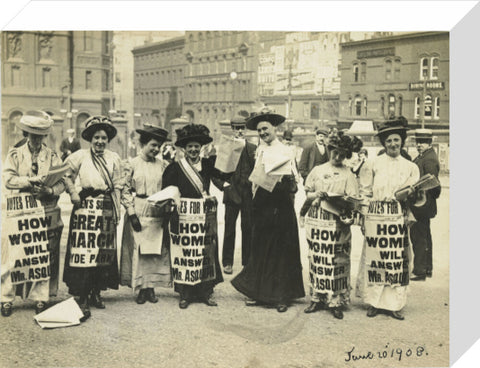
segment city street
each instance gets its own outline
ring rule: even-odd
[[[0,361],[2,367],[245,367],[339,367],[448,366],[449,359],[449,177],[442,176],[442,195],[438,201],[438,215],[432,222],[434,250],[434,264],[433,277],[423,282],[410,282],[404,322],[383,314],[371,319],[366,316],[367,308],[352,290],[351,303],[343,320],[334,319],[330,312],[322,311],[311,314],[302,313],[309,301],[307,247],[303,229],[299,229],[306,298],[297,300],[286,313],[279,313],[273,308],[244,306],[244,297],[233,288],[230,281],[240,270],[240,220],[237,229],[237,242],[233,275],[225,275],[225,282],[214,288],[218,307],[209,307],[204,304],[192,303],[185,311],[178,308],[179,296],[171,289],[155,289],[160,302],[153,304],[136,305],[132,290],[126,287],[104,292],[106,310],[92,309],[92,317],[80,326],[43,331],[33,319],[34,305],[33,301],[22,302],[17,297],[11,317],[0,319]],[[354,290],[363,239],[360,228],[353,226],[351,284]],[[65,226],[62,238],[62,266],[68,230],[68,220],[71,207],[68,195],[61,196],[62,216]],[[218,217],[220,246],[222,244],[224,207],[220,204]],[[59,295],[51,301],[58,302],[69,297],[64,283],[60,282]],[[304,199],[302,187],[296,197],[297,214]],[[213,192],[221,204],[221,193]]]

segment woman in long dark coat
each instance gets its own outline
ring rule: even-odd
[[[296,185],[293,173],[294,163],[290,161],[290,174],[276,177],[277,182],[271,192],[253,182],[253,190],[252,247],[249,259],[245,267],[232,281],[232,285],[240,292],[248,297],[247,305],[266,304],[275,305],[279,313],[288,310],[288,304],[291,300],[304,297],[305,295],[303,283],[299,244],[298,228],[292,195],[296,190]],[[264,167],[270,165],[269,158],[276,157],[291,157],[289,149],[278,140],[276,136],[275,127],[285,120],[283,116],[270,113],[265,113],[254,116],[247,121],[247,129],[257,130],[260,137],[265,143],[259,146],[257,150],[257,157],[254,172],[264,171]]]
[[[200,157],[200,151],[202,146],[209,143],[213,140],[209,135],[208,128],[200,124],[191,124],[176,130],[177,136],[176,146],[182,148],[185,152],[185,157],[179,161],[174,162],[165,169],[162,180],[162,187],[174,186],[178,188],[181,198],[194,199],[206,198],[206,200],[210,200],[209,193],[210,182],[213,181],[219,188],[223,187],[223,183],[222,174],[214,168],[215,155],[205,159]],[[218,305],[213,296],[214,286],[218,283],[223,282],[223,278],[218,257],[218,239],[215,239],[213,245],[215,276],[215,280],[204,281],[195,285],[188,285],[175,282],[175,291],[180,294],[180,300],[179,307],[183,309],[187,308],[190,303],[196,299],[203,300],[209,307]],[[171,222],[178,218],[178,213],[173,213]],[[187,172],[193,173],[189,178]]]

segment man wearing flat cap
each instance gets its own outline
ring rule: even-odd
[[[435,217],[437,213],[436,199],[440,196],[441,186],[429,190],[425,192],[426,201],[424,205],[419,207],[412,206],[411,209],[417,221],[411,226],[411,238],[414,255],[413,281],[422,281],[431,276],[433,267],[432,262],[432,238],[430,226],[430,219]],[[440,168],[438,157],[432,146],[432,131],[428,129],[417,129],[415,132],[415,138],[418,155],[414,160],[419,169],[421,177],[427,174],[432,174],[438,179]]]
[[[75,130],[73,129],[68,129],[67,131],[68,137],[62,140],[60,147],[60,152],[61,150],[62,154],[61,158],[63,162],[68,156],[74,152],[78,151],[81,147],[80,145],[80,141],[76,138],[75,137]]]
[[[299,164],[299,171],[304,180],[304,182],[308,175],[314,167],[329,161],[329,156],[328,151],[325,145],[325,141],[328,135],[328,129],[318,128],[316,131],[315,142],[308,146],[303,150]]]
[[[239,212],[241,213],[242,245],[242,266],[246,264],[250,253],[251,235],[251,217],[252,195],[251,183],[248,179],[254,167],[256,146],[245,140],[246,118],[239,116],[232,119],[230,123],[233,131],[235,139],[240,139],[245,141],[245,145],[241,153],[236,169],[227,180],[224,185],[223,203],[225,204],[225,226],[222,257],[222,262],[225,274],[231,274],[233,265],[236,231],[236,224]]]

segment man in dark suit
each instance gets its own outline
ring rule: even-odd
[[[299,171],[305,183],[306,178],[313,168],[318,165],[325,163],[329,161],[329,156],[328,151],[325,144],[325,141],[328,135],[328,130],[320,128],[316,130],[315,142],[308,146],[303,150],[299,164]]]
[[[240,211],[241,213],[242,245],[242,265],[246,265],[250,253],[251,239],[251,229],[252,193],[251,184],[248,179],[254,167],[256,146],[245,140],[245,145],[241,153],[239,161],[236,170],[229,177],[224,185],[223,203],[225,204],[225,226],[223,248],[222,262],[225,274],[231,274],[233,265],[236,229],[236,222]],[[246,120],[242,117],[236,117],[231,120],[231,125],[235,138],[240,139],[245,139]]]
[[[73,129],[68,129],[67,131],[68,137],[62,140],[60,147],[60,151],[63,152],[61,158],[63,162],[69,155],[78,150],[81,148],[79,140],[75,138],[75,130]]]
[[[432,239],[430,225],[430,219],[435,217],[437,213],[436,199],[440,196],[441,186],[429,190],[425,193],[426,201],[424,205],[420,207],[412,206],[411,209],[416,219],[410,230],[412,245],[414,253],[414,265],[413,274],[416,275],[410,279],[414,281],[423,281],[428,277],[432,277]],[[432,131],[428,129],[417,129],[415,132],[415,137],[418,155],[413,161],[419,167],[420,177],[427,174],[431,174],[438,178],[440,167],[437,155],[432,146]]]

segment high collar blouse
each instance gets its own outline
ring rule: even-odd
[[[420,176],[418,167],[413,162],[409,161],[400,155],[396,157],[391,157],[386,154],[382,154],[366,162],[360,172],[360,194],[375,200],[385,200],[389,201],[394,199],[394,193],[399,189],[405,186],[414,184],[418,181]]]
[[[156,193],[162,189],[162,175],[168,162],[158,159],[150,160],[143,153],[132,159],[129,165],[126,166],[125,171],[125,186],[122,192],[122,204],[128,209],[134,206],[133,196],[130,193],[135,192],[137,196],[149,196]]]

